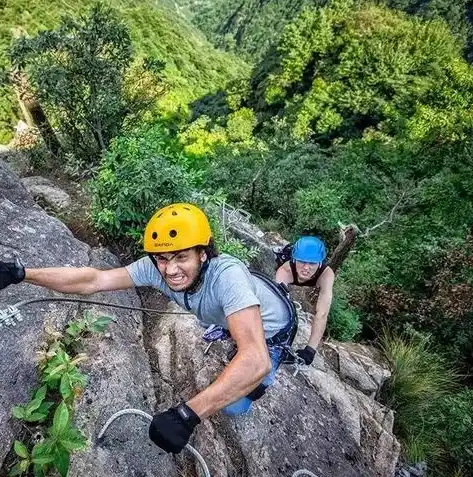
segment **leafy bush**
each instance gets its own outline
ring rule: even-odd
[[[343,299],[336,295],[334,298],[329,315],[327,326],[327,329],[331,337],[340,341],[352,341],[360,334],[362,327],[359,314],[354,309],[349,307],[347,303]]]
[[[61,477],[67,477],[70,461],[70,454],[72,451],[83,450],[87,448],[87,442],[84,436],[77,429],[73,427],[71,422],[72,416],[68,407],[63,400],[57,407],[54,414],[51,428],[48,430],[47,437],[35,444],[30,453],[25,445],[19,441],[15,441],[14,446],[15,453],[21,460],[13,466],[9,473],[10,477],[21,475],[25,474],[32,465],[35,477],[45,477],[50,469],[55,469]]]
[[[191,200],[196,176],[188,173],[182,165],[186,160],[175,141],[171,139],[163,124],[158,123],[150,126],[145,126],[113,141],[110,149],[103,159],[97,175],[91,182],[92,202],[91,214],[96,227],[112,239],[127,237],[139,241],[146,223],[157,209],[172,202],[183,202]]]
[[[220,125],[213,125],[210,117],[203,115],[189,125],[184,128],[180,135],[180,139],[184,147],[185,152],[192,156],[201,157],[213,153],[216,147],[219,145],[227,143],[227,135],[225,129]]]
[[[254,112],[248,108],[242,108],[224,117],[220,117],[214,121],[208,115],[202,115],[190,124],[183,127],[179,136],[181,141],[184,146],[184,151],[190,155],[201,158],[205,156],[215,155],[222,149],[222,145],[235,150],[251,148],[257,145],[253,132],[257,122]]]
[[[282,220],[288,228],[294,225],[296,212],[295,203],[296,192],[306,187],[318,178],[319,171],[323,166],[325,157],[316,146],[309,144],[301,144],[294,141],[286,143],[283,137],[279,137],[277,141],[264,143],[260,141],[249,147],[235,147],[231,145],[219,148],[210,164],[206,178],[206,183],[213,188],[223,188],[227,195],[229,202],[238,205],[262,218],[274,218]]]
[[[26,422],[41,422],[45,420],[48,415],[49,409],[54,403],[52,402],[45,401],[47,386],[45,385],[36,391],[32,400],[24,406],[20,405],[13,407],[12,412],[13,416]]]
[[[146,223],[157,209],[174,202],[192,202],[202,207],[209,215],[217,246],[223,252],[229,253],[248,263],[255,252],[245,247],[243,243],[222,230],[222,225],[219,219],[220,198],[216,194],[212,195],[197,192],[196,186],[201,180],[201,174],[192,169],[192,159],[183,152],[180,145],[160,122],[153,125],[145,125],[113,141],[111,148],[104,158],[97,175],[89,184],[93,195],[91,214],[96,227],[112,240],[126,238],[132,240],[132,246],[137,253]]]
[[[447,473],[450,469],[455,468],[463,474],[470,475],[473,468],[473,390],[465,388],[463,391],[449,395],[440,400],[435,412],[430,415],[427,420],[427,425],[435,430],[445,452],[438,464],[433,464],[443,468]]]
[[[83,354],[75,354],[74,347],[86,334],[103,332],[111,321],[110,317],[94,315],[90,312],[86,312],[83,318],[71,322],[63,334],[47,325],[45,330],[48,338],[44,346],[38,353],[39,358],[38,367],[41,387],[34,392],[32,400],[24,405],[15,406],[12,411],[14,417],[27,423],[35,423],[35,429],[43,436],[39,441],[26,443],[15,441],[13,449],[19,460],[9,471],[9,476],[28,475],[34,474],[35,477],[45,477],[55,470],[62,477],[67,477],[72,452],[87,449],[87,438],[73,425],[73,411],[75,399],[83,393],[86,380],[86,376],[79,371],[77,365],[88,358]]]

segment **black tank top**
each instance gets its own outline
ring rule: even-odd
[[[306,281],[302,282],[299,282],[295,262],[291,260],[290,262],[290,266],[293,278],[292,284],[298,286],[306,286],[315,287],[318,280],[327,267],[327,264],[322,264],[312,277]]]

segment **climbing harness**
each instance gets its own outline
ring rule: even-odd
[[[98,435],[96,441],[98,445],[103,441],[105,433],[109,427],[115,420],[124,415],[137,415],[145,418],[150,422],[152,422],[153,418],[151,415],[143,411],[136,409],[126,409],[117,412],[110,417],[100,431]],[[186,444],[185,449],[192,453],[199,463],[201,467],[205,477],[211,477],[211,475],[207,465],[204,459],[200,453],[192,446],[190,444]],[[298,477],[303,475],[307,475],[310,477],[316,477],[318,476],[308,470],[304,469],[296,470],[292,475],[292,477]]]
[[[210,348],[214,342],[220,341],[224,341],[230,339],[231,337],[230,333],[220,325],[212,324],[207,328],[202,337],[204,341],[209,342],[208,346],[204,349],[204,355],[208,354]]]

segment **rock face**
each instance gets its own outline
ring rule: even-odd
[[[235,475],[268,477],[277,475],[290,476],[298,469],[305,468],[320,476],[377,476],[382,477],[393,476],[399,452],[399,445],[392,434],[393,414],[360,390],[341,380],[337,372],[320,353],[314,365],[293,377],[294,368],[285,365],[281,368],[276,383],[254,407],[254,411],[249,415],[233,418],[217,414],[198,428],[194,443],[206,459],[212,475],[226,477]],[[158,409],[162,410],[179,401],[188,399],[208,385],[225,365],[227,353],[232,348],[229,342],[213,344],[207,357],[203,352],[207,344],[200,338],[203,332],[187,315],[170,315],[155,319],[147,318],[147,344],[150,349]],[[345,349],[343,344],[330,343],[323,346],[323,354],[335,348]],[[302,324],[298,340],[303,343],[309,331],[308,326]],[[346,379],[355,382],[356,371],[352,377],[345,374]],[[152,295],[147,305],[154,304]],[[170,310],[177,311],[177,307],[170,305]]]
[[[21,179],[21,181],[24,186],[30,193],[40,204],[50,208],[55,211],[59,211],[67,209],[71,204],[71,197],[64,191],[56,186],[49,180],[40,176],[32,176]]]
[[[7,164],[0,159],[0,200],[7,200],[18,205],[28,207],[35,207],[35,202],[28,192],[20,182],[17,176]],[[3,234],[7,233],[3,230]]]
[[[142,323],[140,314],[102,307],[101,311],[116,318],[110,326],[110,339],[97,338],[84,343],[84,350],[92,358],[83,368],[89,375],[89,384],[76,412],[77,424],[93,443],[101,427],[112,413],[123,408],[132,407],[148,410],[153,408],[154,400],[148,356],[142,344]],[[37,206],[12,171],[0,161],[0,259],[7,261],[18,255],[27,267],[72,266],[96,266],[107,268],[118,265],[115,258],[106,253],[92,250],[86,245],[76,240],[61,222],[49,216]],[[4,327],[0,329],[0,466],[8,453],[14,438],[22,436],[20,423],[10,415],[12,407],[27,401],[31,390],[36,384],[35,353],[42,338],[43,325],[47,319],[60,328],[69,320],[81,314],[86,305],[50,303],[42,303],[22,308],[23,321],[12,330]],[[168,475],[176,475],[175,466],[169,456],[161,455],[148,443],[146,425],[139,421],[126,419],[110,429],[110,435],[119,437],[111,442],[105,441],[103,446],[92,446],[88,451],[73,456],[69,476],[95,476],[116,477],[141,475],[152,476],[158,468]],[[0,310],[25,299],[57,295],[42,288],[23,283],[0,291]],[[122,304],[137,305],[139,301],[134,290],[89,297]],[[124,427],[128,431],[124,439]],[[6,475],[5,467],[0,473]]]
[[[6,162],[9,166],[18,176],[22,177],[29,172],[31,166],[30,161],[28,155],[20,151],[12,149],[8,146],[0,145],[0,159]]]
[[[373,348],[359,344],[351,343],[338,343],[326,342],[321,350],[326,360],[344,382],[361,391],[374,399],[385,381],[391,374],[386,363],[385,364],[379,352]]]
[[[304,372],[306,382],[320,393],[329,404],[336,408],[345,428],[355,441],[361,448],[366,459],[372,459],[372,467],[378,476],[393,476],[400,451],[399,444],[392,432],[394,419],[393,412],[378,403],[374,398],[384,382],[390,375],[389,370],[373,349],[362,345],[330,342],[325,342],[320,348],[320,352],[313,365]],[[307,343],[310,333],[309,325],[302,323],[295,341],[295,345]],[[372,383],[379,383],[377,389],[373,389]]]
[[[149,412],[160,411],[189,398],[212,382],[225,365],[230,342],[214,344],[206,356],[202,330],[191,316],[182,314],[146,315],[143,319],[140,313],[100,306],[52,303],[42,303],[22,309],[24,320],[12,330],[0,327],[0,465],[10,451],[13,440],[22,436],[21,425],[11,417],[11,406],[26,402],[36,382],[34,355],[41,340],[45,319],[59,327],[88,309],[115,317],[106,334],[84,340],[81,350],[91,357],[82,368],[89,378],[87,389],[76,406],[75,422],[92,443],[88,451],[72,455],[69,477],[196,476],[201,474],[193,457],[184,452],[175,458],[159,451],[147,438],[147,423],[135,417],[124,417],[113,423],[101,445],[95,443],[99,430],[113,413],[124,408],[136,408]],[[362,347],[327,342],[312,367],[294,376],[292,367],[282,368],[276,383],[255,406],[251,414],[233,419],[218,413],[199,425],[191,442],[204,457],[213,477],[246,476],[250,477],[291,476],[297,469],[306,468],[319,477],[393,477],[399,447],[392,433],[392,413],[372,399],[388,372],[371,350]],[[106,268],[119,266],[117,259],[102,249],[93,249],[75,239],[65,226],[38,207],[14,174],[0,160],[0,260],[10,259],[17,254],[28,267],[65,266],[90,266]],[[0,291],[0,310],[23,299],[58,295],[44,289],[23,283]],[[140,305],[140,298],[134,290],[97,294],[93,299],[134,306]],[[145,305],[176,312],[180,310],[154,291],[141,292]],[[307,337],[308,324],[302,324],[297,338],[302,344]],[[266,265],[271,265],[267,246]]]
[[[275,269],[275,264],[273,248],[288,243],[277,234],[271,233],[265,233],[257,227],[249,222],[248,217],[235,210],[222,208],[220,214],[222,221],[232,234],[244,242],[248,246],[256,249],[257,253],[252,262],[252,267],[268,275],[273,276]]]

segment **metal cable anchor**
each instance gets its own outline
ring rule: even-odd
[[[14,305],[7,308],[0,311],[0,328],[3,326],[16,326],[17,322],[23,321],[20,310]]]

